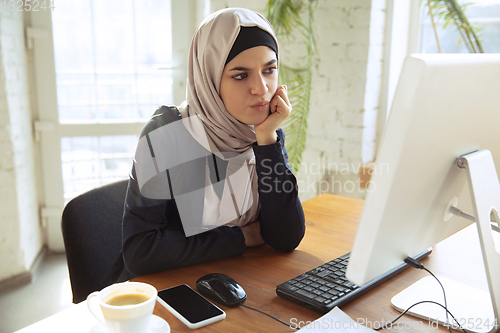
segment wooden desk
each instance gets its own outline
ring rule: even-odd
[[[276,286],[327,261],[349,252],[352,246],[363,205],[363,200],[325,194],[306,201],[303,205],[306,218],[306,234],[299,247],[291,253],[282,253],[266,245],[250,248],[242,255],[226,259],[139,277],[133,280],[150,283],[159,290],[185,283],[196,289],[195,283],[198,278],[206,274],[215,272],[227,274],[241,284],[248,296],[245,304],[261,310],[286,322],[296,318],[292,323],[312,321],[320,317],[320,314],[279,297],[275,293]],[[471,226],[437,245],[430,257],[422,262],[437,275],[451,277],[458,281],[471,283],[483,289],[487,287],[475,226]],[[409,269],[341,309],[354,319],[369,322],[391,321],[400,314],[390,306],[390,298],[428,273],[419,270]],[[289,332],[293,330],[264,315],[242,307],[233,308],[221,307],[227,314],[226,320],[201,328],[199,332]],[[429,331],[448,332],[443,328],[436,329],[429,327],[429,323],[409,316],[404,316],[400,321],[400,327],[414,327],[415,329],[396,329],[384,331],[414,332]],[[193,332],[157,303],[155,314],[166,319],[172,328],[172,332]],[[468,266],[464,266],[464,261],[468,262]]]

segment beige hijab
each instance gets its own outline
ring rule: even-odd
[[[255,167],[255,157],[251,146],[256,140],[254,127],[240,122],[227,112],[219,93],[220,83],[225,61],[242,26],[248,27],[257,26],[270,34],[275,40],[278,45],[273,28],[266,18],[256,12],[242,8],[229,8],[215,12],[206,18],[195,33],[190,48],[188,63],[187,98],[179,107],[183,123],[194,139],[207,149],[221,158],[228,161],[227,175],[223,194],[220,201],[210,185],[205,188],[204,223],[213,224],[209,220],[217,219],[216,225],[235,225],[242,226],[257,219],[259,211],[259,204],[257,186],[257,177]]]

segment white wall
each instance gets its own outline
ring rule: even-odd
[[[23,18],[23,12],[1,10],[0,15],[0,281],[28,272],[43,246],[42,234],[39,220],[35,170],[31,109],[24,35]]]
[[[386,0],[319,0],[314,14],[315,18],[313,27],[316,38],[318,53],[314,60],[313,80],[306,146],[300,171],[297,176],[300,188],[300,198],[304,201],[326,191],[352,197],[364,198],[365,190],[359,188],[358,167],[374,159],[375,152],[381,81],[385,19]],[[295,38],[290,41],[280,40],[280,57],[284,63],[302,66],[304,51],[299,38]],[[244,7],[264,13],[267,1],[221,0],[212,0],[212,11],[228,7]]]

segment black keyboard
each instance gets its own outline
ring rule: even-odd
[[[360,286],[348,281],[345,275],[350,253],[346,254],[313,269],[290,280],[277,286],[276,291],[277,295],[297,303],[321,313],[326,313],[336,306],[340,307],[348,303],[406,269],[410,266],[403,262],[402,264],[362,286]],[[431,253],[432,249],[428,249],[413,258],[420,261]]]

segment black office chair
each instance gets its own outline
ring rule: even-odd
[[[84,300],[91,292],[100,290],[106,286],[101,281],[120,253],[122,241],[122,221],[124,202],[128,180],[123,180],[93,189],[74,198],[64,208],[62,216],[62,230],[65,246],[74,304]]]

